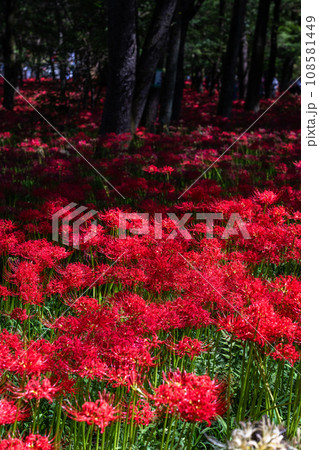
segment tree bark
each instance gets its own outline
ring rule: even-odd
[[[282,92],[286,90],[288,88],[292,78],[294,61],[293,57],[291,55],[287,55],[284,60],[282,68],[282,72],[280,82],[280,91]]]
[[[100,133],[104,134],[112,132],[118,134],[131,131],[131,114],[136,72],[137,41],[136,40],[136,0],[108,0],[109,20],[108,42],[109,54],[109,68],[107,89],[102,118]]]
[[[231,114],[233,97],[236,69],[237,61],[240,47],[240,43],[243,32],[246,4],[246,0],[235,0],[234,2],[228,44],[223,66],[222,85],[218,107],[218,114],[225,117],[230,117]]]
[[[156,6],[154,12],[146,39],[143,48],[142,54],[137,66],[135,92],[134,90],[133,111],[133,132],[139,126],[145,107],[155,71],[159,61],[162,55],[175,9],[177,4],[177,0],[157,0]]]
[[[185,46],[187,34],[189,23],[196,14],[204,2],[206,0],[198,0],[196,3],[195,0],[182,0],[180,4],[181,8],[181,24],[180,43],[178,56],[177,67],[176,79],[171,120],[177,122],[180,118],[183,94],[184,86],[184,60]]]
[[[277,37],[279,24],[280,14],[280,6],[281,0],[275,0],[273,14],[273,21],[271,33],[270,53],[268,69],[267,78],[266,76],[265,94],[266,98],[270,98],[272,91],[272,82],[276,74],[276,69],[277,47]]]
[[[3,47],[4,69],[4,76],[16,89],[18,86],[18,71],[16,57],[16,47],[14,29],[15,31],[14,22],[14,10],[15,4],[14,0],[6,0],[5,3],[4,14],[5,28],[3,40]],[[6,109],[13,110],[14,106],[14,96],[15,90],[4,80],[4,88],[3,105]]]
[[[239,97],[241,100],[245,99],[247,94],[248,76],[248,44],[246,31],[244,30],[241,41],[239,56],[238,78],[239,80]]]
[[[66,62],[63,55],[61,58],[59,64],[60,83],[60,92],[61,100],[63,101],[65,100],[66,88]]]
[[[176,79],[174,96],[172,114],[171,120],[176,122],[180,120],[181,111],[183,95],[185,75],[184,74],[184,62],[185,46],[189,22],[188,18],[183,17],[181,30],[180,45],[178,57]]]
[[[40,74],[41,70],[40,70],[41,68],[40,63],[38,58],[37,57],[36,67],[35,65],[36,81],[39,82],[40,82],[40,77],[41,79]]]
[[[171,26],[168,49],[168,53],[166,65],[166,70],[162,87],[162,101],[160,111],[160,118],[159,118],[161,126],[168,126],[170,123],[172,115],[177,73],[179,53],[181,41],[182,21],[182,13],[178,4],[175,12],[172,26]]]
[[[257,112],[259,109],[259,105],[260,93],[263,70],[264,54],[266,39],[268,18],[269,14],[270,0],[259,0],[256,24],[253,44],[252,55],[250,65],[248,88],[245,106],[245,109]]]
[[[221,71],[220,67],[222,58],[222,50],[220,47],[217,58],[212,66],[210,78],[211,78],[209,90],[209,95],[213,95],[216,83],[219,87],[221,75]],[[226,0],[220,0],[219,3],[218,29],[219,37],[222,37],[224,33],[225,23]]]
[[[223,31],[224,26],[225,22],[224,20],[226,7],[226,0],[220,0],[219,3],[219,11],[218,26],[219,32],[222,33]]]
[[[155,130],[155,123],[158,113],[159,106],[160,102],[161,89],[156,87],[151,87],[145,108],[141,122],[142,126],[144,126],[149,131],[153,133]]]
[[[52,55],[50,57],[50,64],[52,79],[55,80],[56,80],[55,69],[54,65],[53,52]]]
[[[151,132],[155,132],[155,122],[158,116],[159,106],[161,101],[162,83],[162,78],[161,83],[157,85],[153,85],[151,86],[147,101],[141,121],[141,125],[146,127],[147,130]],[[165,65],[165,59],[166,58],[162,57],[159,62],[156,70],[159,70],[163,72],[163,68]]]

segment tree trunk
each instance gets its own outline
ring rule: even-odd
[[[159,106],[161,101],[162,83],[162,78],[163,68],[165,65],[165,59],[166,58],[162,57],[159,62],[156,73],[158,69],[161,73],[161,77],[157,81],[154,76],[154,83],[151,87],[147,101],[141,121],[141,125],[146,127],[147,130],[151,132],[155,132],[155,122],[158,116]]]
[[[40,70],[41,68],[39,60],[38,60],[36,64],[36,81],[39,82],[40,80]]]
[[[239,89],[239,97],[241,100],[245,99],[247,94],[248,76],[248,44],[246,31],[244,31],[242,37],[241,41],[241,45],[239,55],[239,65],[238,69]]]
[[[109,18],[108,44],[109,52],[109,68],[107,89],[100,131],[101,134],[113,132],[118,134],[131,131],[131,114],[136,71],[137,44],[136,39],[136,0],[108,0]]]
[[[247,97],[246,98],[245,109],[257,112],[259,109],[259,104],[261,85],[263,72],[264,54],[266,39],[268,18],[269,14],[270,0],[259,0],[256,24],[253,45],[252,54],[250,66]]]
[[[141,57],[138,63],[136,77],[136,84],[134,93],[133,110],[133,132],[139,126],[144,110],[156,68],[163,52],[174,12],[176,8],[177,0],[157,0],[155,10],[153,15],[148,33],[145,40]]]
[[[271,33],[270,55],[269,60],[268,71],[266,79],[265,94],[266,98],[270,98],[272,91],[272,84],[273,80],[276,75],[276,68],[277,46],[277,37],[279,24],[280,14],[280,6],[281,0],[275,0],[273,15],[273,21]]]
[[[64,56],[61,56],[60,63],[59,62],[60,81],[60,90],[61,100],[63,101],[65,100],[66,86],[66,63],[64,59]]]
[[[5,30],[3,40],[3,47],[4,69],[4,76],[16,89],[18,86],[18,74],[16,56],[16,47],[14,31],[14,0],[6,0],[5,5],[4,12]],[[14,106],[14,96],[15,90],[4,80],[4,87],[3,106],[9,110],[13,110]]]
[[[181,32],[180,45],[178,59],[176,80],[174,96],[172,115],[172,120],[176,122],[180,120],[181,111],[183,95],[185,75],[184,74],[184,63],[185,45],[187,33],[189,22],[188,18],[183,17]]]
[[[56,80],[55,69],[53,55],[50,58],[50,64],[52,79],[55,80]]]
[[[182,13],[179,6],[176,9],[170,33],[166,66],[166,70],[162,87],[162,101],[160,111],[160,122],[161,126],[169,126],[172,116],[174,96],[177,76],[179,52],[181,42],[182,20]]]
[[[282,71],[280,83],[280,91],[282,92],[286,90],[289,86],[292,77],[293,71],[294,60],[291,55],[287,55],[284,60],[282,68]]]
[[[246,0],[235,0],[234,3],[228,44],[223,66],[222,85],[218,107],[218,114],[225,117],[230,117],[231,113],[235,80],[236,66],[240,47],[240,43],[243,32],[245,13]]]
[[[154,87],[152,86],[150,90],[149,94],[143,115],[142,121],[141,122],[142,124],[148,131],[153,132],[155,131],[155,122],[158,114],[158,110],[159,108],[161,91],[159,87]]]
[[[198,0],[196,3],[195,0],[183,0],[180,2],[181,12],[181,24],[180,43],[178,56],[177,67],[176,79],[171,119],[177,122],[180,118],[183,94],[184,86],[184,61],[185,45],[186,39],[189,23],[196,14],[204,2],[206,0]]]
[[[219,87],[221,75],[221,71],[220,67],[222,58],[222,49],[220,48],[216,59],[212,67],[211,72],[211,80],[209,90],[209,95],[213,95],[215,89],[216,83]],[[225,22],[226,0],[219,0],[219,5],[218,29],[220,39],[224,34]]]
[[[223,30],[225,22],[224,17],[225,17],[226,5],[226,0],[220,0],[219,3],[219,11],[218,28],[220,33],[223,33]]]

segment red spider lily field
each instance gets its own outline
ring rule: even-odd
[[[57,130],[52,129],[21,96],[17,96],[15,111],[0,110],[1,191],[0,196],[1,312],[0,357],[1,380],[0,421],[0,449],[104,449],[159,450],[241,448],[235,446],[234,430],[262,421],[285,429],[284,437],[291,447],[269,446],[264,449],[299,448],[300,406],[300,96],[287,93],[245,135],[240,135],[258,116],[244,110],[243,101],[235,101],[231,120],[216,116],[217,94],[199,93],[186,84],[180,124],[155,135],[140,127],[135,134],[110,134],[100,137],[98,133],[102,103],[94,110],[78,109],[78,93],[70,81],[66,101],[60,102],[54,82],[27,80],[20,92]],[[71,202],[74,208],[84,206],[95,214],[80,225],[78,234],[64,218]],[[149,217],[148,231],[140,234],[140,216],[127,221],[126,238],[119,239],[120,213],[148,213]],[[196,220],[196,214],[218,213],[223,217],[214,220],[213,235],[207,237],[204,220]],[[192,215],[184,226],[192,238],[187,240],[167,213],[174,213],[179,220],[187,213]],[[236,222],[231,229],[227,225],[232,214],[239,215],[249,235],[244,237]],[[163,216],[160,239],[155,234],[155,214]],[[52,238],[52,218],[58,212],[57,240]],[[261,113],[275,101],[261,100]]]

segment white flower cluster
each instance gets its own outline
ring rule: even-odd
[[[268,417],[264,416],[260,422],[254,423],[241,423],[241,428],[236,429],[233,431],[231,439],[227,446],[227,450],[256,450],[254,449],[263,450],[297,450],[297,447],[293,446],[285,440],[283,435],[285,430],[281,427],[272,423]]]
[[[284,437],[284,427],[273,424],[267,416],[265,416],[258,422],[254,422],[240,423],[240,428],[235,429],[232,433],[230,441],[226,444],[222,444],[213,438],[206,435],[207,439],[217,447],[215,448],[222,448],[226,450],[300,450],[300,440],[297,436],[293,443],[287,442]]]

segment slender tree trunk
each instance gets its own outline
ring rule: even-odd
[[[222,51],[220,47],[218,54],[218,55],[212,67],[211,72],[211,83],[209,91],[209,95],[213,95],[216,83],[218,86],[220,83],[221,72],[220,68],[222,57]],[[218,29],[219,37],[222,37],[224,33],[225,23],[225,19],[226,1],[224,0],[220,0],[219,3]]]
[[[259,109],[259,104],[261,84],[263,72],[264,52],[266,41],[267,27],[269,12],[270,0],[259,0],[256,24],[253,44],[252,55],[250,65],[248,88],[245,106],[245,109],[257,112]]]
[[[65,33],[65,29],[63,21],[63,16],[61,13],[61,6],[59,0],[57,0],[55,6],[55,17],[57,26],[59,45],[58,57],[59,71],[60,93],[61,101],[63,102],[65,101],[66,85],[66,79],[67,59],[67,55],[65,51],[64,44]]]
[[[138,63],[136,75],[136,84],[134,93],[133,110],[133,131],[139,126],[145,107],[155,71],[159,61],[162,55],[177,2],[177,0],[157,0],[156,6],[147,36],[145,40],[141,57]]]
[[[41,69],[39,60],[37,58],[36,69],[36,81],[38,81],[39,83],[40,79],[40,70],[41,72],[40,68]]]
[[[61,99],[64,100],[65,100],[66,87],[66,64],[64,58],[64,56],[61,56],[61,59],[59,64],[60,80],[60,89]]]
[[[183,17],[181,32],[180,45],[178,59],[176,80],[174,96],[172,115],[172,120],[176,122],[180,120],[181,110],[182,105],[183,93],[185,81],[184,66],[184,62],[185,46],[189,21],[188,19]]]
[[[225,22],[224,18],[225,16],[226,4],[226,0],[220,0],[219,3],[219,14],[218,25],[218,29],[220,33],[223,33],[223,30]]]
[[[23,72],[23,68],[21,63],[17,65],[19,66],[17,68],[18,76],[18,84],[19,88],[22,88],[24,83]]]
[[[206,0],[197,0],[197,2],[194,0],[181,0],[180,4],[181,12],[181,24],[180,41],[177,65],[177,69],[175,87],[173,104],[172,109],[172,114],[171,119],[177,122],[180,118],[185,78],[184,73],[184,60],[185,46],[187,34],[189,23],[196,14],[204,2]]]
[[[136,0],[108,0],[109,18],[108,44],[109,46],[109,61],[108,80],[106,96],[100,130],[101,134],[113,132],[118,134],[131,131],[131,116],[136,70],[137,43],[136,40]]]
[[[248,76],[248,44],[246,31],[244,31],[242,36],[240,49],[239,56],[238,79],[239,79],[239,97],[241,100],[245,99],[247,94]]]
[[[16,56],[16,47],[14,31],[14,0],[6,0],[5,3],[4,13],[5,29],[3,40],[3,47],[4,69],[4,76],[16,89],[18,86],[18,74]],[[4,89],[3,106],[9,110],[13,110],[14,106],[14,90],[5,80],[4,85]]]
[[[243,32],[245,13],[246,0],[235,0],[234,3],[228,44],[223,66],[222,85],[218,107],[218,114],[225,117],[230,117],[232,106],[234,88],[236,69],[237,61],[240,47],[240,43]]]
[[[157,118],[161,99],[162,83],[162,78],[157,86],[152,85],[150,89],[149,95],[147,101],[142,118],[141,122],[142,126],[145,126],[147,130],[151,132],[155,132],[155,126],[154,124]],[[165,59],[163,56],[160,61],[156,70],[160,70],[162,72],[165,65]]]
[[[272,81],[276,74],[276,68],[277,46],[277,37],[279,24],[280,14],[280,6],[281,0],[275,0],[273,14],[273,21],[271,33],[270,55],[269,60],[268,71],[266,79],[265,94],[266,98],[270,98],[272,91]]]
[[[292,76],[293,72],[294,59],[290,56],[292,55],[287,55],[284,60],[282,68],[282,71],[280,83],[280,91],[284,91],[288,88],[291,81]]]
[[[168,126],[170,123],[172,115],[177,74],[179,53],[181,41],[182,21],[182,13],[178,4],[176,10],[170,32],[166,70],[162,87],[162,101],[160,111],[160,122],[161,126]]]
[[[55,80],[56,80],[55,70],[53,56],[51,56],[50,59],[50,66],[52,75],[52,79]]]
[[[154,124],[158,115],[159,106],[160,102],[161,89],[158,87],[151,87],[145,108],[143,116],[141,123],[148,131],[153,132],[155,131],[155,126]]]

